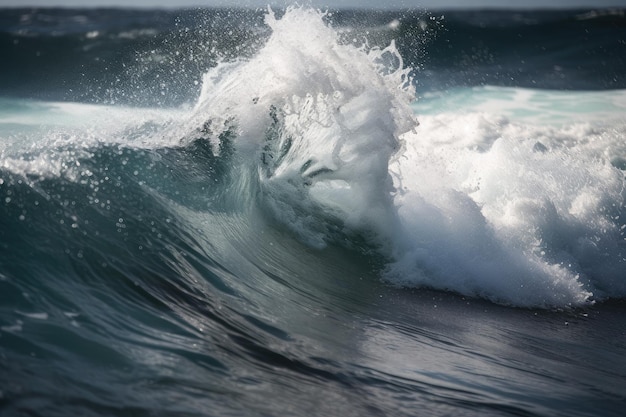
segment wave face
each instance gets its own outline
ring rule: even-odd
[[[408,13],[389,21],[390,12],[323,13],[300,6],[281,11],[206,11],[156,12],[149,21],[136,11],[2,11],[5,44],[30,44],[12,50],[14,85],[0,101],[0,410],[8,415],[285,415],[414,415],[417,409],[429,415],[620,415],[623,403],[623,305],[626,294],[625,242],[626,94],[619,77],[606,84],[603,76],[582,83],[569,73],[570,91],[530,89],[520,85],[468,85],[458,82],[466,70],[435,80],[425,68],[408,65],[427,49],[443,21]],[[556,25],[562,43],[572,27],[618,27],[624,16],[616,12],[590,14],[571,12],[536,13],[531,22],[451,13],[449,28],[486,26],[489,40],[499,30],[509,33]],[[20,80],[19,67],[36,59],[29,54],[40,49],[68,67],[93,62],[72,98],[60,93],[75,68],[55,68],[36,94]],[[619,73],[624,55],[610,55],[609,72]],[[594,91],[575,90],[594,81]]]

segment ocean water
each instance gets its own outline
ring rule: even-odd
[[[622,416],[626,400],[626,18],[623,10],[499,11],[325,11],[293,6],[285,10],[147,10],[0,9],[0,412],[1,416]]]

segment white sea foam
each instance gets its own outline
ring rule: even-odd
[[[5,108],[0,113],[0,168],[24,176],[43,178],[63,177],[76,181],[84,175],[84,171],[80,166],[80,160],[90,158],[94,148],[101,144],[118,145],[126,147],[154,148],[179,144],[179,139],[170,134],[164,134],[173,124],[180,125],[180,120],[187,115],[187,109],[149,109],[107,105],[98,105],[79,103],[47,102],[28,100],[14,100],[0,99],[0,106]]]
[[[526,306],[578,305],[589,301],[591,297],[622,296],[626,294],[625,262],[624,173],[610,163],[624,153],[624,124],[603,128],[582,124],[558,127],[530,126],[489,114],[468,113],[423,116],[417,133],[405,136],[406,152],[391,166],[399,191],[395,199],[406,235],[397,252],[397,260],[389,265],[386,275],[391,281],[404,285],[425,285],[483,296],[502,303]]]
[[[584,118],[585,102],[570,108],[565,93],[534,93],[530,90],[487,88],[474,94],[490,93],[493,97],[452,113],[434,111],[420,117],[422,125],[418,127],[409,105],[411,94],[399,54],[392,45],[386,50],[369,51],[340,44],[334,31],[323,23],[319,13],[296,7],[278,21],[271,12],[266,19],[273,32],[266,46],[250,61],[223,65],[208,73],[192,125],[207,119],[235,120],[239,133],[239,150],[258,159],[265,202],[277,217],[312,245],[321,246],[333,239],[337,219],[345,231],[361,230],[391,259],[383,277],[395,284],[445,289],[517,306],[560,306],[585,304],[598,297],[626,295],[623,204],[624,200],[624,172],[616,167],[624,157],[624,123],[616,120],[604,126],[597,123],[597,112],[587,112],[596,124],[562,124],[568,117]],[[614,95],[604,108],[601,94],[596,94],[586,104],[600,110],[620,109],[623,94]],[[552,109],[561,105],[549,124],[540,111],[549,102]]]
[[[325,223],[330,213],[348,227],[354,229],[373,228],[380,236],[391,229],[395,216],[391,199],[392,182],[388,172],[388,160],[402,146],[398,136],[416,125],[409,103],[414,96],[407,73],[395,48],[365,50],[341,44],[335,31],[323,23],[321,14],[311,9],[290,8],[280,20],[270,11],[265,19],[273,33],[264,48],[249,61],[222,65],[206,74],[202,92],[191,126],[197,126],[208,120],[219,127],[230,120],[235,120],[239,136],[237,150],[260,162],[261,184],[266,204],[283,221],[311,245],[322,246],[329,238],[329,229]],[[320,222],[317,214],[320,210],[325,211]]]

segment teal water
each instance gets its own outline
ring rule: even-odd
[[[625,95],[619,80],[607,86],[605,74],[620,71],[620,57],[591,81],[583,64],[563,78],[571,88],[558,91],[547,74],[541,89],[524,84],[543,70],[531,44],[525,45],[529,62],[517,85],[501,85],[492,71],[475,60],[460,73],[455,55],[436,51],[419,69],[407,50],[425,48],[446,32],[424,32],[418,13],[399,15],[399,33],[391,30],[387,13],[322,15],[307,9],[292,9],[286,13],[201,11],[139,13],[135,11],[0,10],[3,41],[31,43],[6,71],[15,77],[0,99],[0,414],[10,416],[357,415],[620,416],[626,401],[624,235]],[[596,35],[590,45],[612,45],[608,33],[620,35],[620,15],[608,13],[588,22],[578,11],[532,15],[541,22],[525,26],[507,12],[451,14],[450,37],[492,39],[492,31],[552,31],[551,39],[575,44],[578,24]],[[36,95],[26,81],[36,72],[26,54],[46,44],[54,51],[69,43],[64,68],[39,81]],[[79,84],[68,81],[83,60],[108,59],[122,45],[119,60],[108,75],[92,69]],[[233,60],[219,49],[232,47],[231,36],[247,39],[243,27],[259,35]],[[371,29],[380,43],[396,36],[396,45],[366,48],[348,38]],[[185,74],[173,78],[167,56],[182,52]],[[458,85],[468,71],[490,82]],[[143,47],[159,51],[159,58],[146,58]],[[494,59],[507,54],[490,43]],[[112,72],[121,81],[105,84]],[[134,82],[123,78],[136,70]]]

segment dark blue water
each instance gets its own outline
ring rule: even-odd
[[[624,266],[624,144],[623,91],[626,87],[626,19],[623,10],[332,12],[311,25],[307,14],[291,11],[284,19],[315,35],[310,42],[325,54],[280,55],[297,35],[293,28],[274,23],[276,37],[265,22],[267,10],[143,10],[0,9],[0,415],[5,416],[418,416],[621,416],[626,402],[626,278]],[[397,49],[375,59],[378,71],[394,73],[400,56],[404,61],[404,91],[425,98],[413,126],[394,105],[401,100],[357,60],[344,60],[348,44],[371,56],[393,39]],[[460,173],[473,157],[486,169],[475,186],[470,172],[453,191],[437,187],[438,172],[420,181],[433,186],[409,190],[423,164],[422,153]],[[519,120],[488,116],[481,104],[494,102],[514,104]],[[341,134],[327,161],[321,155],[319,138],[339,125]],[[569,123],[545,127],[536,120],[550,111],[562,111]],[[438,100],[440,93],[465,109],[455,118]],[[225,66],[211,89],[203,75],[220,63]],[[407,164],[397,171],[393,155],[404,150]],[[510,151],[498,138],[511,136],[520,145]],[[406,195],[390,184],[402,172]],[[338,38],[323,49],[328,24]],[[584,111],[566,106],[572,99],[585,104]],[[378,172],[379,153],[391,154]],[[243,62],[264,70],[252,75]],[[491,213],[504,206],[502,218]]]
[[[249,55],[260,48],[270,31],[263,23],[264,10],[195,10],[161,11],[128,10],[4,9],[0,18],[0,47],[4,57],[0,72],[0,89],[3,95],[65,100],[130,102],[136,104],[178,104],[196,99],[202,75],[219,61]],[[351,28],[344,36],[384,47],[394,38],[406,63],[416,70],[420,91],[460,86],[493,85],[558,89],[623,89],[626,85],[626,47],[624,43],[625,19],[622,10],[506,11],[451,11],[441,12],[420,10],[407,12],[362,11],[333,13],[326,19],[339,28]],[[401,23],[395,31],[386,26],[395,20]]]

